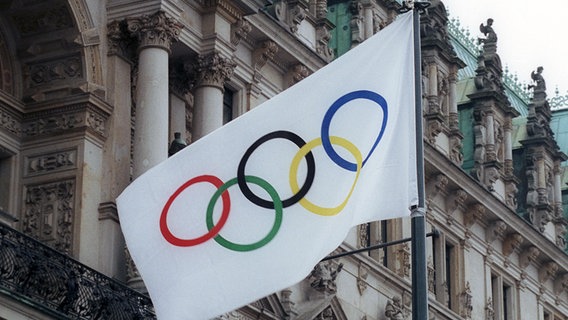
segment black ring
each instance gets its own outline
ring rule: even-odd
[[[300,148],[304,146],[306,143],[301,137],[292,132],[280,130],[281,131],[274,131],[263,136],[253,143],[247,150],[240,161],[237,172],[237,179],[240,190],[247,199],[258,206],[269,209],[274,209],[274,202],[263,199],[253,193],[248,186],[245,180],[245,166],[252,153],[262,144],[272,139],[279,138],[287,139],[295,144]],[[307,170],[306,180],[304,184],[297,193],[289,198],[282,201],[284,209],[298,202],[306,195],[312,184],[315,176],[315,160],[311,151],[306,154]]]

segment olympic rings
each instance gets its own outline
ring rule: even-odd
[[[258,197],[252,192],[245,181],[245,166],[252,153],[263,143],[272,139],[281,138],[289,140],[295,144],[300,148],[304,146],[306,143],[303,139],[296,134],[288,131],[274,131],[263,136],[253,143],[247,150],[240,161],[237,172],[238,184],[243,194],[248,200],[257,205],[265,208],[274,209],[274,203]],[[285,208],[290,206],[296,203],[306,195],[312,184],[315,176],[315,162],[313,153],[309,152],[305,155],[307,164],[307,176],[304,185],[290,198],[282,201]]]
[[[273,205],[276,213],[273,227],[265,237],[257,242],[250,244],[238,244],[228,241],[220,235],[218,235],[213,239],[221,245],[231,250],[238,251],[251,251],[259,248],[265,245],[275,237],[282,223],[283,211],[283,204],[276,190],[266,181],[260,178],[253,176],[245,176],[245,181],[248,182],[253,183],[261,187],[269,194],[273,201]],[[216,193],[212,196],[207,210],[206,221],[208,229],[211,230],[219,224],[213,226],[213,209],[216,202],[220,195],[224,194],[225,190],[237,183],[238,178],[233,178],[220,187]]]
[[[271,242],[277,234],[283,222],[283,209],[298,203],[308,211],[315,214],[327,217],[337,215],[344,209],[352,194],[362,169],[382,138],[388,121],[388,108],[387,101],[380,95],[374,92],[365,90],[360,90],[347,93],[335,101],[327,110],[322,120],[321,131],[321,136],[306,143],[304,139],[292,132],[283,130],[274,131],[264,135],[253,143],[244,153],[237,168],[237,177],[224,182],[217,177],[210,175],[200,175],[189,180],[179,187],[168,199],[165,204],[159,219],[160,230],[165,240],[173,245],[181,247],[195,246],[204,243],[212,238],[220,245],[230,250],[241,252],[256,250]],[[363,99],[370,100],[379,105],[383,113],[383,118],[378,131],[378,135],[368,153],[364,159],[359,149],[351,142],[344,138],[329,135],[331,122],[337,111],[346,104],[357,99]],[[250,202],[264,208],[273,209],[275,213],[274,224],[266,235],[258,241],[250,244],[241,244],[230,241],[220,235],[221,230],[226,224],[231,207],[228,189],[237,183],[241,192]],[[298,146],[299,150],[293,158],[290,166],[289,177],[289,183],[293,194],[290,198],[282,200],[274,187],[264,179],[258,177],[245,174],[246,164],[252,154],[259,146],[268,141],[277,138],[286,139]],[[202,182],[212,183],[217,189],[210,200],[205,215],[208,232],[201,236],[189,239],[183,239],[174,235],[169,228],[167,221],[167,216],[172,204],[183,191],[193,185]],[[356,173],[353,183],[345,199],[336,207],[322,207],[311,202],[306,197],[314,181],[315,175],[315,160],[311,150],[320,145],[323,146],[325,152],[333,162],[343,169]],[[305,157],[307,165],[307,172],[304,184],[300,187],[297,180],[298,170],[301,162]],[[271,200],[266,200],[259,197],[248,188],[248,183],[256,184],[267,192]],[[355,162],[347,161],[336,152],[333,145],[339,145],[353,155]],[[213,211],[220,196],[222,200],[222,209],[216,225],[213,220]]]
[[[362,164],[362,157],[360,152],[356,146],[347,140],[336,136],[330,136],[331,143],[340,145],[349,151],[355,158],[357,162],[357,167],[356,176],[349,192],[347,196],[341,204],[332,208],[321,207],[314,204],[304,197],[300,200],[300,204],[306,209],[312,213],[324,216],[332,216],[337,214],[342,211],[351,195],[357,182]],[[292,161],[289,178],[291,187],[293,192],[297,192],[299,190],[298,185],[296,180],[298,167],[301,158],[312,149],[317,146],[322,144],[322,138],[317,138],[307,143],[304,147],[301,148]]]
[[[175,199],[187,188],[194,184],[202,182],[209,182],[218,188],[222,188],[223,182],[215,176],[206,175],[202,175],[189,180],[176,190],[172,196],[168,200],[162,211],[160,218],[160,230],[166,240],[172,244],[181,247],[194,246],[202,243],[212,238],[218,234],[228,219],[230,208],[230,199],[228,193],[223,193],[222,198],[223,208],[221,216],[216,226],[212,228],[209,228],[209,232],[202,236],[192,239],[182,239],[173,235],[170,230],[167,223],[167,215],[170,207]]]
[[[329,134],[331,120],[338,110],[347,103],[356,99],[367,99],[376,102],[382,109],[384,114],[379,133],[371,149],[363,162],[363,167],[366,162],[382,138],[387,124],[388,114],[387,102],[382,96],[374,92],[365,90],[361,90],[359,91],[354,91],[344,95],[335,101],[328,110],[325,115],[322,122],[321,134],[322,142],[324,149],[332,160],[341,167],[347,170],[353,171],[357,171],[357,165],[345,160],[338,155],[331,145]]]

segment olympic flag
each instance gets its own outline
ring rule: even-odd
[[[417,203],[412,12],[401,15],[383,30],[333,62],[302,81],[212,133],[202,138],[139,177],[117,199],[119,216],[129,251],[144,281],[160,319],[210,319],[297,283],[307,276],[318,262],[341,244],[352,227],[370,221],[410,216],[409,207]]]

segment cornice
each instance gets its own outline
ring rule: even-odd
[[[487,213],[485,219],[506,221],[508,228],[508,233],[517,233],[523,235],[525,240],[524,244],[535,246],[541,250],[541,257],[552,259],[561,266],[568,266],[568,255],[554,244],[551,240],[545,237],[530,225],[529,223],[519,216],[503,202],[482,186],[464,171],[450,161],[439,151],[425,143],[425,162],[429,165],[446,174],[449,179],[453,180],[453,183],[462,187],[469,195],[470,202],[475,201],[483,204],[487,209]]]

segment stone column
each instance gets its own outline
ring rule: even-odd
[[[194,91],[193,128],[193,132],[192,136],[194,141],[204,136],[223,125],[223,102],[224,84],[227,79],[231,77],[236,64],[232,59],[225,58],[218,52],[199,57],[196,69],[197,73],[197,79]]]
[[[167,158],[169,143],[168,138],[169,116],[169,105],[168,64],[171,42],[176,41],[183,25],[166,16],[164,12],[158,12],[154,14],[127,19],[129,32],[136,36],[139,42],[138,51],[138,74],[136,88],[136,100],[135,127],[133,153],[134,163],[133,174],[134,178],[139,176],[155,165]],[[128,254],[126,258],[128,286],[146,293],[144,284],[131,258]]]
[[[362,1],[364,10],[363,17],[364,15],[365,35],[364,33],[365,39],[367,39],[374,35],[373,34],[374,29],[373,12],[372,2],[370,1]]]
[[[504,133],[504,146],[505,150],[504,154],[505,172],[506,176],[513,176],[513,155],[512,148],[513,150],[512,133],[512,124],[511,119],[507,119],[503,127]]]
[[[458,108],[456,98],[456,90],[457,74],[452,71],[448,77],[449,87],[448,91],[449,97],[449,123],[450,129],[459,129]]]
[[[168,142],[168,108],[169,91],[168,86],[168,64],[171,41],[177,41],[182,25],[171,18],[167,17],[164,12],[158,12],[152,15],[133,18],[128,19],[128,30],[139,39],[138,58],[138,74],[136,90],[136,112],[134,142],[134,167],[133,171],[134,179],[149,169],[167,158]]]
[[[497,156],[495,152],[495,131],[494,133],[495,127],[494,116],[492,112],[488,111],[486,114],[487,141],[486,150],[486,160],[489,161],[493,161],[497,159]]]
[[[438,83],[438,69],[436,64],[435,63],[431,63],[428,67],[429,69],[428,73],[429,77],[429,89],[428,96],[437,96],[438,92],[437,93]]]

